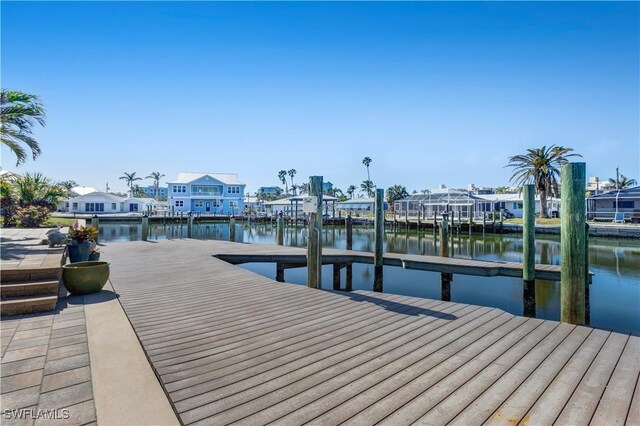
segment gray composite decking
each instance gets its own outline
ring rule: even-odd
[[[151,362],[183,424],[310,424],[331,425],[344,423],[356,425],[450,424],[640,424],[639,384],[640,366],[640,338],[546,320],[519,317],[494,308],[365,291],[344,292],[324,291],[274,281],[212,257],[223,254],[287,254],[300,250],[284,247],[195,240],[109,244],[102,255],[111,262],[111,282]]]

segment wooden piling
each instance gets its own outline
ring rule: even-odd
[[[283,245],[284,241],[284,219],[281,211],[276,220],[276,239],[277,245]]]
[[[440,226],[440,256],[445,257],[449,257],[449,228],[447,216],[448,215],[444,214]],[[441,300],[446,301],[450,301],[451,297],[450,284],[452,280],[452,274],[443,272],[441,274]]]
[[[346,250],[352,250],[352,231],[353,223],[352,219],[349,214],[345,220],[346,232]],[[352,263],[348,263],[345,268],[346,269],[345,284],[345,291],[352,291],[353,272],[353,268]]]
[[[284,268],[281,262],[277,262],[276,265],[276,278],[275,278],[277,282],[285,282],[284,275]]]
[[[536,310],[535,293],[535,186],[530,184],[523,187],[523,284],[523,298],[524,316],[531,317],[535,317]]]
[[[192,238],[193,226],[193,216],[191,212],[189,212],[187,222],[187,236],[188,238]]]
[[[585,325],[590,325],[590,285],[591,281],[589,273],[589,224],[585,222]]]
[[[384,230],[384,214],[383,210],[384,196],[384,189],[378,188],[376,189],[375,206],[375,240],[374,263],[374,282],[373,291],[378,292],[383,292],[383,252]]]
[[[585,292],[587,272],[585,271],[586,263],[585,259],[586,251],[585,218],[586,218],[585,195],[586,165],[582,162],[576,163],[566,163],[561,166],[561,303],[561,321],[579,325],[585,324]]]
[[[95,242],[98,243],[99,233],[99,216],[94,214],[91,219],[91,226],[95,228],[98,232],[96,234]]]
[[[311,176],[309,182],[309,195],[317,197],[317,208],[316,212],[309,215],[309,228],[307,254],[308,286],[312,288],[321,288],[321,283],[322,249],[321,245],[322,231],[322,196],[323,176]]]
[[[229,220],[229,241],[231,242],[235,242],[236,232],[236,221],[235,217],[230,217]]]
[[[337,264],[333,264],[333,290],[340,290],[341,272],[340,274],[341,266],[342,265],[335,263]]]
[[[148,231],[149,219],[147,215],[146,214],[142,216],[142,225],[141,229],[142,235],[141,237],[143,242],[148,240]]]

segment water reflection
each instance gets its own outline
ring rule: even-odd
[[[640,241],[589,238],[589,269],[596,274],[590,288],[591,310],[591,325],[619,331],[640,333]],[[522,280],[505,277],[489,278],[454,275],[451,287],[452,301],[498,307],[518,315],[524,313]],[[457,257],[520,262],[522,258],[522,240],[517,234],[472,234],[454,232],[451,239],[453,255]],[[440,298],[440,274],[385,267],[385,292],[433,298]],[[438,255],[440,242],[437,235],[431,231],[396,232],[388,230],[385,235],[384,248],[386,252],[428,255]],[[547,319],[560,319],[560,283],[538,280],[535,287],[536,317]],[[269,224],[255,224],[237,223],[235,241],[262,244],[274,244],[276,230]],[[141,223],[124,223],[110,224],[102,223],[100,229],[100,242],[141,240]],[[560,247],[559,236],[543,235],[536,238],[536,263],[560,264]],[[149,240],[174,239],[187,238],[186,224],[162,224],[150,223]],[[203,239],[229,240],[229,224],[195,224],[192,230],[192,238]],[[374,232],[372,227],[354,227],[353,232],[353,250],[373,252]],[[370,290],[373,283],[373,266],[355,264],[353,268],[353,288]],[[323,247],[346,248],[344,227],[324,227]],[[301,226],[287,227],[284,237],[285,245],[305,247],[307,242],[306,228]],[[302,284],[306,282],[306,270],[300,268],[286,271],[286,282]],[[246,267],[275,278],[275,265],[253,264]],[[323,288],[331,288],[332,269],[328,269],[324,274]],[[103,256],[108,259],[108,247]],[[341,282],[345,282],[344,269]]]

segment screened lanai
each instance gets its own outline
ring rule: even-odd
[[[417,218],[419,214],[422,219],[434,218],[434,214],[439,216],[447,212],[453,212],[456,218],[469,219],[469,214],[473,211],[474,218],[481,218],[485,211],[489,211],[491,207],[490,203],[466,192],[450,190],[451,191],[443,192],[420,194],[414,194],[407,197],[394,203],[394,211],[397,216],[402,217]]]

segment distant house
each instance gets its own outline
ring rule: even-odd
[[[323,192],[329,192],[333,190],[333,185],[332,183],[328,181],[329,182],[323,182]]]
[[[479,205],[479,211],[496,211],[507,210],[513,214],[517,218],[523,218],[523,193],[509,193],[507,194],[485,194],[475,196],[483,200]],[[552,197],[547,197],[547,207],[550,217],[559,217],[560,205],[560,199]],[[540,213],[542,209],[539,195],[535,197],[535,212]]]
[[[300,195],[287,198],[285,198],[264,203],[265,210],[267,214],[275,216],[281,213],[286,216],[293,217],[300,216],[301,218],[304,214],[303,209],[303,204],[302,199],[305,197]],[[323,195],[323,214],[334,216],[337,208],[337,198],[332,196]]]
[[[258,188],[257,192],[259,196],[262,196],[277,195],[282,192],[282,189],[276,186],[264,186]]]
[[[150,198],[154,198],[156,194],[155,191],[156,190],[155,186],[151,185],[152,186],[148,186],[141,188],[144,193]],[[165,199],[166,199],[168,191],[168,187],[158,187],[158,198]]]
[[[175,212],[194,212],[216,214],[238,214],[244,211],[244,198],[245,184],[239,181],[237,174],[227,173],[188,173],[180,173],[175,180],[168,182],[168,210]]]
[[[6,170],[0,170],[0,179],[8,181],[13,181],[17,179],[22,177],[22,175]]]
[[[91,213],[95,214],[108,213],[122,213],[124,198],[114,195],[98,191],[94,191],[89,193],[70,198],[69,200],[65,202],[64,210],[72,213]]]
[[[85,195],[96,192],[101,192],[97,189],[92,187],[80,186],[76,186],[72,188],[71,188],[69,192],[69,196],[75,197]]]
[[[339,215],[345,216],[349,215],[353,216],[357,216],[375,213],[375,198],[355,198],[342,201],[336,203],[336,210]],[[386,210],[388,209],[388,203],[384,202],[383,209]]]
[[[587,199],[587,220],[593,220],[613,221],[616,217],[616,213],[626,221],[640,222],[640,185],[632,188],[611,191],[601,194],[592,196]]]

